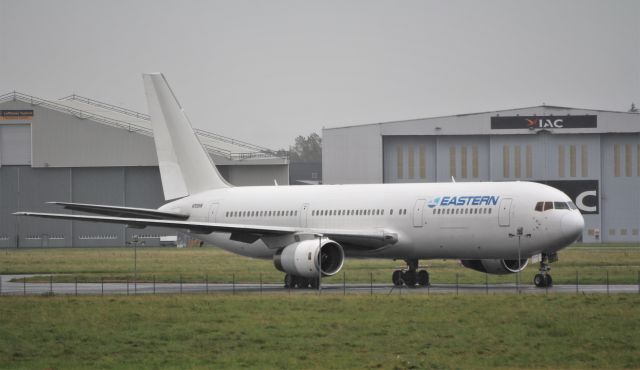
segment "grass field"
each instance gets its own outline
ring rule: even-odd
[[[281,282],[284,274],[276,270],[270,260],[259,260],[238,256],[216,248],[205,247],[187,249],[165,248],[139,248],[137,260],[138,281],[151,281],[155,277],[158,282],[177,282],[182,278],[184,282],[201,282],[207,277],[210,282],[259,282],[261,274],[264,282]],[[133,250],[129,248],[65,248],[61,249],[27,249],[23,250],[9,249],[0,251],[0,274],[64,274],[54,278],[56,282],[69,282],[77,279],[81,282],[116,281],[133,280]],[[552,265],[552,273],[555,283],[576,283],[576,272],[580,284],[606,283],[608,273],[610,283],[637,284],[640,276],[640,248],[636,245],[614,245],[597,246],[579,245],[563,250],[559,254],[560,260]],[[511,283],[515,281],[515,275],[497,276],[484,274],[464,268],[456,261],[433,260],[421,262],[429,267],[432,283],[455,283],[457,276],[460,283],[484,283],[486,278],[492,283]],[[345,275],[348,282],[369,282],[372,276],[375,282],[389,282],[392,270],[405,264],[401,261],[347,259],[342,274],[325,280],[329,283],[342,281]],[[532,264],[522,274],[522,282],[530,283],[538,267]],[[48,277],[34,277],[27,281],[48,281]]]
[[[354,369],[366,368],[401,369],[543,368],[550,369],[575,368],[640,368],[640,295],[595,296],[552,295],[544,296],[363,296],[332,297],[326,296],[248,295],[184,296],[113,297],[0,297],[0,368],[6,369],[175,368],[327,369],[331,368]]]

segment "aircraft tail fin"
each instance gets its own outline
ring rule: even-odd
[[[191,124],[163,75],[158,73],[143,74],[143,79],[149,110],[165,200],[174,199],[212,189],[231,187],[218,172],[209,154],[204,148],[193,130]]]

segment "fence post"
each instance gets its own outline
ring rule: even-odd
[[[75,296],[79,295],[78,294],[78,279],[79,278],[75,277]]]
[[[156,292],[156,278],[154,274],[153,276],[153,293],[155,296]]]
[[[128,297],[129,294],[129,280],[127,277],[126,282],[126,293]]]
[[[343,271],[343,296],[347,295],[346,294],[346,273],[347,272]]]
[[[233,273],[232,276],[232,294],[235,295],[235,273]]]
[[[606,274],[606,281],[607,285],[606,292],[607,290],[607,295],[609,295],[609,272],[607,269]]]
[[[579,274],[577,269],[576,272],[576,295],[579,294]]]
[[[208,287],[208,274],[206,274],[205,279],[205,284],[206,294],[208,295],[209,292]]]
[[[104,296],[104,277],[101,277],[101,296]]]
[[[260,273],[260,295],[262,295],[263,291],[263,282],[262,273]]]
[[[370,272],[370,295],[373,295],[373,274],[374,273]],[[640,270],[639,272],[639,278],[640,276]]]
[[[53,292],[52,279],[52,275],[50,275],[50,293],[52,296]]]
[[[24,277],[23,280],[23,295],[27,296],[26,295],[26,277]]]
[[[456,296],[458,295],[459,287],[459,275],[460,274],[456,273]]]
[[[179,281],[180,294],[182,294],[182,274],[180,274]]]
[[[488,273],[485,273],[485,286],[486,294],[487,296],[489,292],[488,281]]]

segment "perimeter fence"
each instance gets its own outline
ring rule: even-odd
[[[177,280],[167,276],[145,275],[120,278],[92,276],[77,277],[66,275],[3,275],[0,279],[0,296],[37,295],[43,296],[66,295],[104,295],[209,294],[325,294],[338,295],[359,294],[382,295],[425,294],[540,294],[558,293],[573,294],[606,294],[629,293],[640,294],[640,270],[576,270],[572,275],[565,271],[555,279],[552,287],[538,288],[533,285],[529,272],[521,276],[517,274],[501,276],[477,273],[461,273],[438,275],[432,274],[430,284],[425,286],[417,285],[415,287],[395,286],[390,282],[390,276],[379,271],[365,272],[360,271],[352,278],[345,272],[323,280],[318,288],[285,287],[283,283],[275,283],[272,274],[266,280],[263,275],[253,276],[246,274],[232,274],[225,279],[218,276],[176,274]]]

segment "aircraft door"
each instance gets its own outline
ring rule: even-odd
[[[306,203],[302,205],[300,212],[300,227],[307,227],[307,220],[309,205],[309,203]]]
[[[500,203],[499,208],[499,226],[509,226],[510,224],[510,212],[511,208],[512,200],[511,198],[503,198]]]
[[[218,203],[212,203],[211,205],[210,203],[208,214],[208,222],[215,222],[217,209],[218,207]]]
[[[423,222],[424,210],[425,199],[419,199],[415,202],[413,212],[413,226],[416,227],[421,227],[423,226]]]

